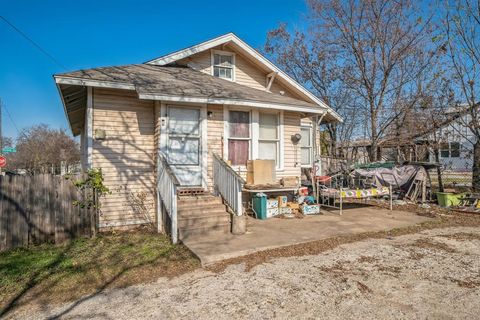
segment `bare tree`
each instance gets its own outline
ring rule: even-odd
[[[430,17],[425,17],[425,13],[414,5],[413,0],[309,0],[308,33],[295,32],[289,36],[283,25],[269,34],[269,41],[273,38],[283,40],[276,47],[267,42],[267,51],[276,52],[277,61],[286,66],[288,71],[299,79],[310,83],[324,99],[336,108],[350,110],[340,102],[336,105],[332,97],[343,97],[339,92],[347,92],[349,107],[361,106],[361,110],[356,109],[353,116],[358,129],[368,133],[371,144],[369,155],[371,161],[378,160],[377,148],[379,141],[391,124],[416,102],[418,97],[415,80],[427,69],[436,50],[432,45],[431,40],[433,28]]]
[[[48,125],[40,124],[21,131],[16,144],[16,153],[8,154],[8,169],[26,169],[30,174],[41,173],[56,173],[59,169],[62,163],[67,166],[78,163],[80,156],[78,143],[63,130],[57,130],[49,128]]]
[[[337,64],[338,62],[334,53],[320,43],[311,32],[297,30],[289,32],[286,24],[280,24],[278,28],[269,32],[267,36],[267,40],[264,50],[279,65],[296,80],[306,86],[344,118],[344,123],[339,125],[335,124],[326,124],[328,136],[326,149],[329,155],[337,156],[337,141],[349,141],[353,134],[356,104],[355,103],[355,98],[339,79],[341,70]]]
[[[447,2],[447,7],[444,25],[452,71],[460,106],[464,108],[468,115],[461,119],[472,134],[471,142],[473,146],[473,175],[472,186],[475,191],[480,191],[480,99],[479,101],[480,90],[480,1],[470,0],[453,0]]]

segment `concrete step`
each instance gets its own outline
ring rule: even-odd
[[[190,237],[209,237],[209,235],[221,233],[219,234],[226,234],[230,233],[230,224],[229,222],[227,223],[219,223],[212,227],[208,227],[186,228],[179,228],[179,239],[182,240],[186,239]]]
[[[178,228],[187,229],[198,228],[202,227],[205,228],[209,227],[213,228],[219,224],[230,224],[230,217],[227,213],[223,212],[222,214],[207,215],[197,216],[183,217],[179,217],[178,222]]]
[[[180,209],[189,208],[193,208],[209,206],[211,205],[222,204],[222,201],[220,197],[206,196],[202,196],[204,197],[181,197],[177,202],[177,207],[180,211]]]
[[[227,211],[226,206],[221,204],[218,204],[214,205],[207,206],[191,207],[186,208],[188,207],[178,209],[178,216],[181,217],[191,217],[209,215],[214,215],[214,214],[218,215],[225,214]]]

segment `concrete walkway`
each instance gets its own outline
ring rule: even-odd
[[[254,252],[329,238],[336,236],[367,232],[387,230],[417,224],[430,219],[413,213],[402,211],[391,211],[368,206],[366,207],[345,209],[342,216],[338,215],[337,211],[330,212],[323,210],[323,215],[307,216],[302,219],[287,219],[273,218],[266,220],[248,219],[247,233],[245,235],[235,236],[231,234],[222,234],[218,233],[205,235],[194,235],[182,241],[194,254],[198,256],[204,266],[226,259],[246,255]]]

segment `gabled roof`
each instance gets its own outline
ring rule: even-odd
[[[327,109],[330,115],[338,121],[342,121],[341,117],[323,101],[314,95],[309,91],[275,65],[265,57],[246,43],[233,33],[229,33],[204,42],[154,59],[146,62],[148,64],[163,66],[168,65],[197,53],[205,51],[224,44],[234,44],[243,54],[248,56],[253,59],[266,68],[270,72],[275,72],[277,78],[279,78],[289,85],[292,89],[304,96],[312,102]]]
[[[59,83],[70,84],[81,84],[90,81],[100,81],[106,83],[116,84],[122,88],[135,90],[141,99],[148,99],[170,101],[180,99],[177,97],[187,97],[193,99],[203,99],[202,102],[209,103],[239,104],[243,102],[247,105],[257,102],[271,105],[272,107],[279,106],[286,106],[299,107],[298,111],[303,111],[307,113],[318,113],[323,110],[315,104],[238,84],[230,81],[211,76],[202,72],[186,67],[161,66],[141,64],[134,64],[122,66],[96,68],[55,75]],[[161,99],[155,98],[161,95]],[[220,100],[225,102],[218,102]]]
[[[86,103],[86,86],[132,90],[136,91],[140,99],[182,102],[190,102],[235,105],[252,107],[280,109],[301,112],[307,115],[324,114],[328,109],[305,101],[253,88],[215,77],[187,67],[160,66],[143,64],[133,64],[131,65],[96,68],[58,74],[54,76],[56,82],[59,88],[72,131],[76,135],[80,133],[83,125],[83,107]],[[328,113],[324,119],[329,122],[337,120]]]

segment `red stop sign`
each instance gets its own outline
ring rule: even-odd
[[[5,167],[7,163],[7,161],[5,157],[4,156],[0,156],[0,167]]]

